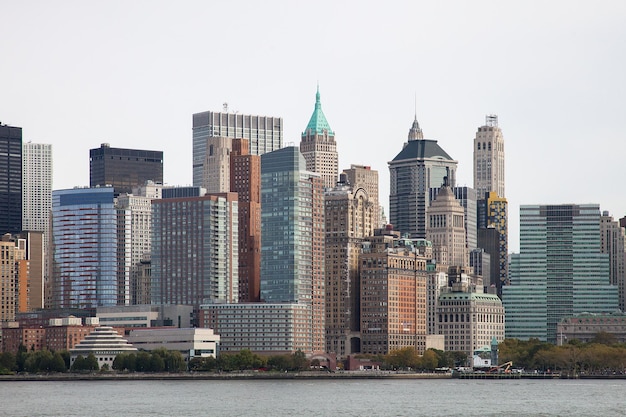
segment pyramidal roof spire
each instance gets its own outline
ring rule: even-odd
[[[324,134],[324,131],[326,131],[328,135],[334,135],[334,133],[330,127],[328,122],[322,110],[321,105],[320,95],[319,88],[319,81],[317,85],[315,108],[303,135],[310,131],[311,133],[316,134]]]

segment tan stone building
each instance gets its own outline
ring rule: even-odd
[[[376,205],[365,188],[340,183],[335,187],[325,191],[325,226],[326,236],[325,240],[326,342],[326,352],[336,354],[341,358],[359,351],[360,308],[359,259],[363,238],[373,235],[376,216]]]
[[[374,206],[374,212],[375,214],[373,228],[376,229],[386,226],[382,219],[383,215],[379,203],[379,178],[378,171],[372,170],[370,166],[359,165],[351,164],[350,168],[343,170],[342,174],[345,174],[347,182],[353,189],[363,188],[367,193],[371,202]]]
[[[427,227],[427,239],[433,243],[434,257],[438,264],[459,266],[464,267],[469,265],[469,261],[465,230],[464,209],[455,197],[454,193],[448,183],[446,178],[435,199],[431,204],[427,211],[428,218]]]
[[[399,233],[387,229],[370,239],[366,239],[360,259],[361,307],[361,352],[371,354],[386,354],[391,351],[407,347],[413,347],[420,353],[424,353],[427,327],[427,301],[426,297],[427,263],[429,258],[420,252],[420,246],[417,241],[399,238]]]
[[[485,125],[479,127],[474,140],[474,187],[480,199],[484,198],[485,193],[492,192],[496,192],[498,196],[505,197],[505,164],[504,141],[502,131],[498,126],[498,117],[495,115],[487,115]]]
[[[452,285],[442,290],[439,296],[436,313],[438,333],[445,336],[445,351],[462,351],[471,356],[473,352],[485,346],[489,346],[494,336],[498,342],[504,341],[505,319],[504,309],[501,301],[497,295],[484,293],[482,279],[473,279],[464,272],[462,268],[452,267],[448,272]]]
[[[306,128],[301,137],[300,150],[306,161],[306,170],[322,175],[324,187],[334,187],[338,179],[338,157],[337,148],[335,140],[335,134],[330,127],[321,108],[320,94],[318,89],[316,95],[315,109]]]

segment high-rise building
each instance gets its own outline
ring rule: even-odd
[[[206,139],[207,147],[205,158],[203,165],[203,177],[201,186],[205,188],[208,193],[230,192],[230,162],[233,138],[223,137],[210,137]]]
[[[97,188],[80,188],[52,191],[52,222],[51,239],[52,265],[50,287],[52,308],[94,308],[98,306],[116,305],[118,301],[118,264],[117,253],[118,231],[117,212],[115,206],[112,186]]]
[[[421,354],[425,351],[427,326],[427,266],[429,255],[423,251],[430,248],[420,241],[399,238],[399,233],[387,229],[370,238],[365,239],[360,257],[361,311],[360,315],[361,339],[361,352],[368,354],[386,354],[391,351],[408,347],[414,348]]]
[[[212,137],[233,138],[243,138],[249,140],[249,153],[254,156],[281,149],[283,140],[283,118],[274,117],[246,115],[235,113],[228,113],[227,107],[223,113],[210,111],[193,114],[192,124],[193,134],[193,186],[202,186],[203,182],[204,165],[207,153],[207,139]]]
[[[340,358],[360,351],[360,301],[359,256],[363,239],[373,235],[378,215],[377,204],[370,198],[366,189],[341,180],[335,188],[327,188],[324,195],[326,231],[325,246],[326,255],[325,266],[326,281],[325,285],[326,295],[326,352],[336,353]],[[346,180],[346,175],[342,173],[341,178]]]
[[[232,151],[230,155],[230,191],[237,193],[238,200],[239,226],[239,301],[244,302],[260,302],[260,274],[261,250],[261,156],[249,154],[249,141],[245,139],[232,139]]]
[[[523,205],[520,209],[520,253],[512,255],[511,268],[511,285],[503,287],[503,301],[506,313],[506,336],[521,339],[535,338],[553,343],[557,341],[557,324],[561,319],[580,313],[602,313],[615,311],[619,308],[618,287],[610,284],[609,255],[601,252],[600,220],[599,206],[594,204],[564,204],[560,205]]]
[[[359,165],[351,164],[349,169],[344,169],[342,173],[346,176],[347,183],[354,189],[363,188],[367,193],[369,199],[374,205],[375,214],[374,223],[372,226],[375,229],[384,227],[386,223],[383,219],[384,216],[379,203],[379,182],[378,171],[372,170],[370,166]]]
[[[197,310],[202,303],[236,303],[238,299],[238,212],[237,194],[233,193],[208,194],[200,197],[166,198],[165,188],[162,199],[152,201],[152,228],[151,260],[152,282],[152,304],[176,304],[193,305]]]
[[[459,186],[455,187],[452,187],[452,191],[457,201],[460,203],[464,210],[465,229],[468,251],[477,248],[477,196],[476,192],[473,188],[465,186]],[[430,202],[434,201],[440,188],[430,188]]]
[[[335,135],[330,126],[322,110],[320,98],[319,87],[318,86],[314,111],[304,132],[302,133],[300,147],[301,152],[305,159],[307,170],[321,175],[323,179],[324,187],[330,188],[335,186],[338,179],[338,156]]]
[[[436,140],[425,139],[416,117],[408,135],[408,141],[404,145],[402,151],[389,163],[390,175],[390,221],[396,230],[416,238],[426,238],[426,212],[430,204],[429,189],[442,186],[445,175],[449,177],[449,184],[454,188],[456,176],[457,161],[452,159],[438,144]]]
[[[487,115],[485,125],[478,128],[474,142],[474,188],[480,197],[489,192],[496,192],[498,196],[505,197],[505,164],[504,141],[502,132],[498,125],[498,119],[497,115]]]
[[[22,228],[23,230],[44,232],[44,236],[49,236],[48,232],[49,226],[49,218],[52,205],[52,145],[27,142],[23,144],[23,213]]]
[[[22,128],[5,125],[0,124],[0,234],[11,233],[17,233],[23,230],[22,223],[22,172],[23,168],[22,163]]]
[[[28,278],[28,265],[25,252],[25,242],[20,239],[14,239],[12,235],[8,233],[4,235],[0,241],[0,261],[2,266],[0,269],[0,289],[2,296],[0,300],[0,322],[14,321],[20,304],[20,287],[23,287],[23,294],[26,294],[26,289]]]
[[[143,187],[135,187],[132,194],[120,194],[116,201],[116,205],[118,216],[118,271],[120,283],[128,281],[127,285],[118,285],[118,288],[128,289],[130,293],[121,295],[122,300],[118,301],[118,304],[135,304],[137,300],[133,299],[133,293],[137,296],[137,288],[144,288],[133,280],[141,279],[146,270],[145,266],[151,252],[152,224],[152,200],[160,198],[163,186],[148,180]]]
[[[508,272],[508,204],[507,199],[499,196],[493,191],[485,194],[485,198],[478,201],[478,214],[477,218],[478,228],[478,247],[484,249],[490,254],[491,268],[491,284],[495,283],[498,291],[498,295],[502,295],[502,287],[508,284],[509,275]]]
[[[144,185],[149,180],[163,184],[163,152],[159,151],[113,148],[107,143],[103,143],[100,148],[90,149],[90,187],[111,185],[114,189],[115,196],[124,193],[132,193],[132,188]]]
[[[300,303],[311,307],[311,327],[310,331],[313,351],[320,352],[325,350],[325,277],[324,273],[325,259],[324,243],[325,239],[323,185],[321,175],[306,171],[306,163],[298,147],[287,147],[261,156],[261,202],[262,236],[261,277],[261,300],[270,303]]]
[[[431,204],[428,210],[427,239],[432,242],[433,246],[434,257],[437,263],[450,266],[456,266],[465,267],[469,264],[466,236],[464,213],[464,209],[455,197],[446,177],[442,186],[439,190],[436,198]]]
[[[619,294],[619,306],[621,311],[625,311],[626,305],[626,273],[625,232],[625,228],[620,226],[619,223],[610,216],[608,211],[603,211],[600,221],[601,243],[601,252],[609,255],[610,267],[609,273],[611,284],[617,286]]]

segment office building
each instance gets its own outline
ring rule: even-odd
[[[396,230],[415,238],[426,238],[426,212],[431,203],[429,193],[430,188],[439,188],[443,183],[444,177],[448,176],[450,186],[455,187],[457,161],[452,159],[438,144],[436,140],[424,139],[422,131],[416,117],[408,135],[408,141],[404,144],[403,148],[389,164],[390,176],[390,221]]]
[[[43,232],[46,238],[49,236],[49,218],[52,205],[52,145],[27,142],[23,144],[23,207],[22,230]]]
[[[249,141],[245,139],[232,139],[232,151],[230,155],[230,191],[237,193],[239,220],[239,298],[240,302],[260,302],[261,226],[261,156],[249,154]]]
[[[505,311],[502,303],[498,296],[494,294],[483,293],[483,284],[481,280],[474,280],[468,275],[457,269],[454,273],[450,274],[449,279],[453,281],[447,288],[443,289],[439,296],[436,310],[438,333],[445,336],[445,350],[465,352],[470,356],[476,351],[491,344],[493,337],[499,342],[504,341],[505,331]]]
[[[437,195],[427,212],[428,219],[427,230],[427,239],[432,242],[435,261],[439,264],[466,267],[469,263],[466,239],[465,221],[464,216],[465,210],[456,199],[448,182],[447,177],[445,177],[444,182]]]
[[[165,327],[188,328],[193,326],[194,322],[194,315],[193,306],[188,305],[162,304],[142,304],[140,305],[123,305],[104,307],[98,307],[95,314],[102,325],[110,326],[117,329],[122,328],[126,330],[117,330],[123,334],[128,334],[129,329],[160,327]]]
[[[464,209],[465,230],[468,251],[478,247],[477,238],[477,196],[476,192],[473,188],[465,186],[458,186],[456,187],[452,187],[452,191],[456,199]],[[435,200],[439,191],[439,187],[430,189],[430,200],[431,202]]]
[[[609,267],[610,283],[618,287],[619,297],[619,306],[621,311],[625,311],[626,305],[626,259],[625,246],[624,242],[626,229],[622,226],[610,216],[608,211],[603,211],[600,221],[601,245],[601,252],[609,255]]]
[[[152,201],[152,243],[151,248],[152,304],[180,304],[193,305],[196,309],[203,303],[219,302],[236,303],[238,299],[238,211],[237,195],[233,193],[206,194],[201,197],[167,198]]]
[[[344,169],[342,173],[346,176],[347,184],[351,186],[354,189],[362,188],[366,191],[368,196],[374,207],[375,217],[373,225],[374,229],[381,228],[386,225],[386,221],[384,221],[384,214],[379,202],[379,180],[378,171],[372,170],[370,166],[359,165],[351,164],[349,169]]]
[[[228,112],[227,104],[223,112],[215,112],[209,111],[193,114],[192,120],[193,140],[193,186],[202,186],[204,169],[208,145],[207,140],[212,137],[249,139],[249,155],[259,155],[281,149],[283,141],[283,118],[273,117],[246,115]]]
[[[505,164],[504,141],[502,132],[498,125],[498,115],[487,115],[485,125],[478,128],[474,141],[474,188],[479,196],[489,192],[496,192],[498,196],[505,197]]]
[[[112,186],[98,188],[78,188],[62,190],[54,190],[52,196],[52,228],[51,232],[52,272],[50,283],[51,308],[93,308],[100,306],[118,304],[118,292],[125,293],[125,288],[118,288],[118,234],[117,211],[115,207]]]
[[[325,237],[323,183],[320,175],[307,171],[304,158],[297,147],[287,147],[261,156],[261,208],[262,230],[261,281],[261,300],[270,303],[299,303],[307,305],[311,308],[311,342],[313,351],[320,352],[325,350],[325,270],[325,254],[324,245]]]
[[[107,143],[103,143],[100,148],[90,149],[90,187],[103,186],[109,185],[113,187],[116,196],[122,193],[132,193],[133,187],[142,186],[149,180],[159,184],[163,184],[163,152],[159,151],[113,148]]]
[[[368,354],[386,354],[394,350],[410,347],[416,349],[420,355],[425,351],[427,326],[427,263],[431,255],[432,247],[423,244],[422,240],[400,239],[399,233],[388,228],[377,232],[375,236],[365,239],[359,261],[360,265],[361,305],[360,319],[361,337],[361,352]]]
[[[338,156],[335,135],[330,126],[322,110],[320,98],[319,86],[316,93],[316,99],[314,111],[304,132],[302,133],[300,145],[300,150],[305,159],[307,170],[321,175],[324,183],[324,187],[334,187],[338,179]]]
[[[124,301],[117,304],[141,304],[150,302],[149,297],[145,297],[145,286],[137,282],[148,271],[145,267],[149,262],[151,250],[152,226],[152,200],[160,198],[162,193],[162,185],[148,180],[144,186],[134,188],[132,194],[123,193],[118,196],[116,203],[118,218],[118,272],[120,281],[129,281],[123,287],[129,289],[130,294],[124,294]]]
[[[582,313],[600,313],[613,312],[619,308],[618,288],[610,283],[609,255],[601,252],[600,219],[599,206],[594,204],[563,204],[559,205],[523,205],[520,209],[520,253],[512,256],[511,285],[503,287],[503,301],[507,318],[506,336],[522,339],[536,338],[553,343],[557,342],[557,325],[563,318]]]
[[[359,255],[363,238],[373,236],[378,215],[377,204],[369,195],[365,188],[353,185],[348,182],[345,174],[341,174],[342,180],[333,188],[327,188],[324,195],[326,231],[325,247],[326,335],[326,352],[335,354],[340,358],[360,351],[360,302]]]
[[[7,233],[17,233],[23,231],[22,222],[22,195],[23,191],[22,184],[22,172],[23,168],[22,161],[23,156],[22,151],[22,128],[0,124],[0,214],[0,235]]]
[[[24,296],[26,295],[28,280],[28,262],[26,259],[25,241],[22,239],[16,239],[9,233],[3,235],[0,241],[0,289],[2,296],[0,300],[0,322],[5,322],[14,321],[20,304],[20,298],[25,302]],[[20,289],[22,290],[22,297],[20,297]]]
[[[509,275],[508,270],[508,203],[506,198],[500,197],[497,193],[492,191],[485,194],[485,198],[478,201],[478,247],[484,249],[490,255],[491,267],[490,271],[491,283],[495,283],[499,295],[502,295],[502,287],[508,284]]]
[[[569,317],[563,318],[557,325],[557,345],[563,345],[575,340],[585,343],[591,343],[600,335],[611,334],[614,338],[615,342],[621,344],[626,343],[626,314],[620,311],[617,311],[609,314],[600,314],[582,313]]]
[[[204,328],[163,328],[159,329],[133,329],[128,336],[128,342],[138,349],[144,351],[152,351],[165,348],[169,351],[176,351],[180,352],[186,361],[195,357],[217,357],[218,349],[220,341],[220,336],[215,334],[212,329]]]

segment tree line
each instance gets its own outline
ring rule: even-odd
[[[591,375],[614,374],[626,374],[626,344],[618,343],[614,335],[602,332],[597,334],[591,341],[584,343],[577,340],[570,340],[566,344],[559,346],[533,339],[525,341],[514,339],[506,339],[499,346],[499,359],[500,363],[511,361],[515,367],[544,372],[558,372],[570,374],[587,374]]]

